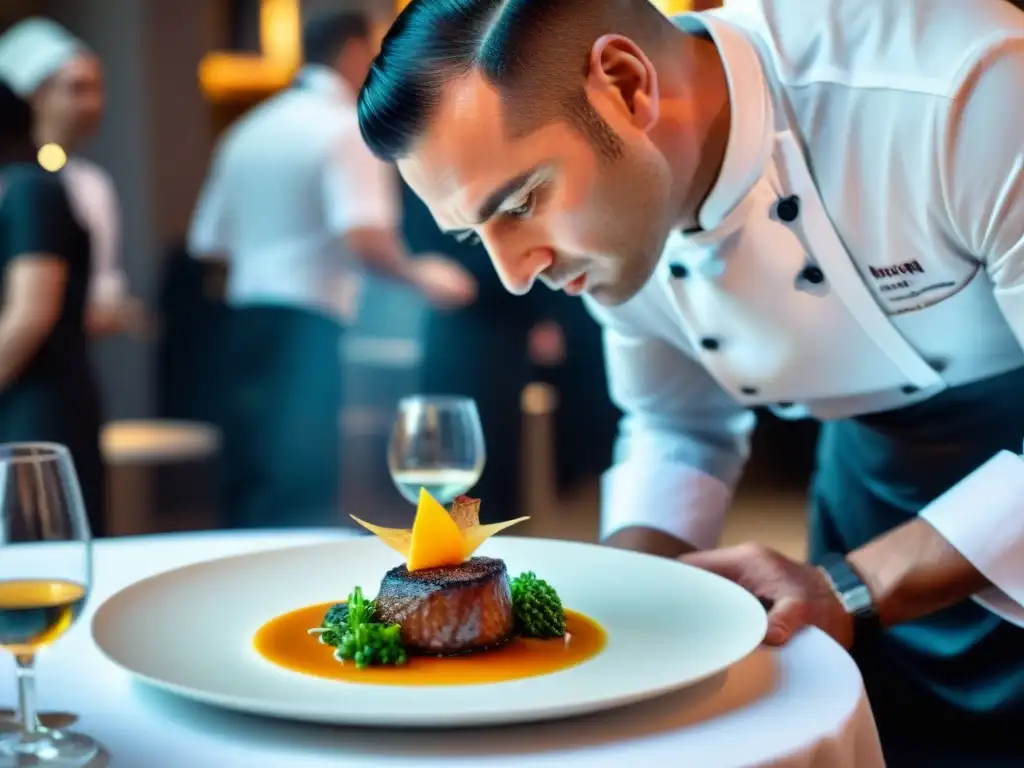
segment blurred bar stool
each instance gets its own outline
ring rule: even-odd
[[[534,382],[527,385],[522,391],[520,400],[523,422],[521,450],[523,516],[527,514],[531,518],[525,527],[529,535],[551,538],[559,538],[560,524],[557,493],[555,429],[554,416],[558,407],[558,392],[553,386],[543,383]]]
[[[104,426],[101,436],[101,446],[108,473],[108,530],[111,536],[136,534],[152,532],[157,525],[153,473],[160,466],[194,462],[212,459],[220,450],[220,433],[213,425],[197,422],[158,420],[125,421],[111,422]]]

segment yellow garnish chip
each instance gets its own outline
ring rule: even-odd
[[[500,523],[485,525],[479,523],[480,500],[460,497],[453,502],[451,513],[447,510],[422,487],[412,529],[398,529],[379,527],[352,516],[355,521],[378,537],[381,541],[404,557],[409,572],[430,568],[459,565],[469,558],[489,538],[504,529],[530,518],[523,517]]]

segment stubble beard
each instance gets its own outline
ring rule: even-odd
[[[663,170],[649,158],[636,157],[631,166],[623,163],[622,170],[630,177],[628,182],[624,178],[616,185],[619,190],[617,205],[618,217],[624,224],[618,248],[614,249],[617,273],[606,286],[600,286],[592,293],[595,300],[606,306],[616,306],[627,302],[643,290],[654,273],[669,237],[672,224],[667,209],[669,189]]]
[[[650,200],[632,206],[627,220],[637,222],[623,237],[623,243],[608,260],[616,265],[617,272],[606,284],[597,286],[589,292],[598,303],[610,307],[624,304],[642,291],[654,274],[668,239],[670,227],[667,221],[650,222],[651,217],[658,216],[661,220],[660,209]]]

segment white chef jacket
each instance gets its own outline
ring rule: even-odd
[[[782,418],[842,418],[918,402],[946,389],[1024,366],[1024,13],[1002,0],[820,0],[732,0],[716,11],[675,17],[678,26],[712,36],[723,59],[733,113],[723,169],[699,215],[701,233],[673,233],[653,277],[637,296],[617,308],[585,303],[603,326],[611,394],[624,413],[614,464],[603,480],[603,534],[631,525],[647,525],[706,548],[718,544],[727,507],[746,459],[753,406],[769,406]],[[1024,461],[1004,451],[920,513],[1001,591],[1019,605],[1024,605]]]
[[[194,257],[225,256],[230,264],[226,300],[234,307],[271,304],[290,306],[325,313],[345,323],[354,319],[360,286],[359,264],[344,249],[342,235],[355,228],[396,228],[398,221],[398,190],[390,167],[373,156],[363,141],[358,126],[355,97],[341,76],[327,67],[309,64],[300,71],[296,84],[258,106],[227,131],[217,149],[191,224],[187,247]]]
[[[120,209],[116,189],[109,174],[98,165],[86,159],[77,156],[68,159],[60,173],[64,182],[72,209],[81,224],[90,234],[92,262],[92,272],[89,289],[90,300],[103,304],[113,303],[122,299],[126,292],[126,279],[119,260],[120,237]]]

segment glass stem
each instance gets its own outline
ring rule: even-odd
[[[20,654],[16,657],[18,685],[20,719],[24,733],[35,734],[39,728],[36,705],[35,666],[35,654]]]

